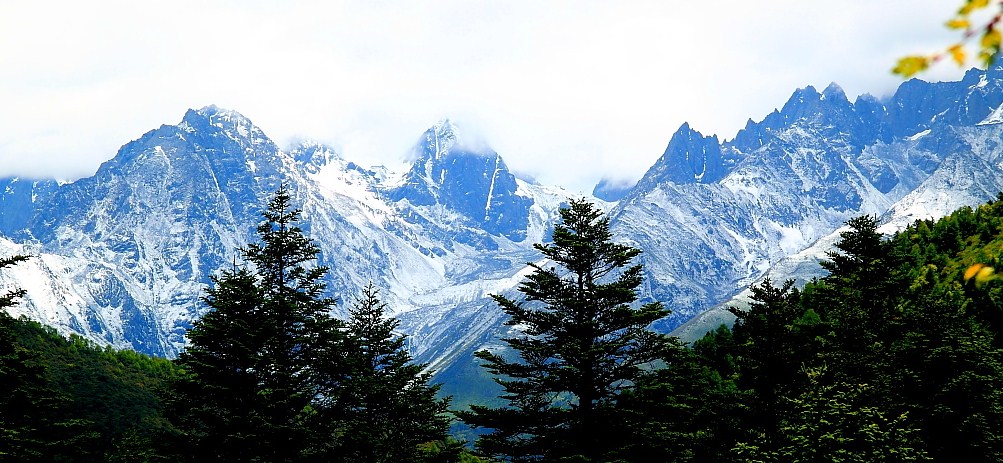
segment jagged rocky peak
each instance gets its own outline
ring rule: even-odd
[[[283,155],[273,141],[266,136],[263,131],[238,112],[211,105],[197,110],[188,109],[178,125],[164,125],[123,146],[113,159],[103,164],[98,171],[99,177],[106,170],[116,172],[122,169],[149,171],[152,166],[160,165],[164,167],[170,165],[172,171],[196,169],[200,170],[209,169],[223,175],[248,170],[262,174],[262,169],[271,172],[279,167]]]
[[[233,130],[240,132],[260,131],[250,120],[241,114],[232,110],[221,108],[215,105],[209,105],[199,109],[189,109],[185,115],[182,124],[186,123],[190,126],[194,126],[206,124],[224,130]]]
[[[1003,103],[1003,70],[997,64],[987,71],[975,69],[968,71],[961,81],[949,82],[928,82],[918,79],[911,79],[899,86],[887,105],[889,117],[892,121],[893,134],[898,137],[908,137],[928,129],[933,129],[945,125],[956,125],[967,126],[976,125],[984,120]]]
[[[459,131],[456,125],[448,118],[444,118],[425,131],[419,143],[415,145],[407,160],[415,163],[433,161],[445,157],[457,141]]]
[[[820,94],[813,86],[808,86],[795,91],[779,112],[784,126],[789,125],[800,120],[810,120],[841,118],[853,113],[853,107],[841,87],[834,83],[830,83]]]
[[[273,142],[248,118],[238,112],[213,105],[209,105],[197,110],[189,109],[176,127],[184,132],[204,136],[215,136],[222,135],[241,144],[250,149],[265,149],[271,151],[278,150]]]
[[[823,91],[821,95],[821,99],[832,102],[845,103],[849,103],[848,99],[843,89],[839,85],[832,81]]]
[[[885,107],[884,103],[876,97],[868,93],[866,93],[857,97],[856,101],[853,104],[857,112],[861,114],[866,114],[871,113],[884,115]]]
[[[723,177],[727,172],[719,140],[716,135],[706,136],[691,128],[688,123],[683,123],[672,136],[663,155],[647,172],[642,180],[645,184],[652,183],[671,182],[676,184],[697,183],[712,183]]]
[[[466,134],[461,139],[456,124],[447,119],[443,119],[426,131],[413,149],[410,157],[414,162],[399,184],[388,192],[388,197],[393,201],[407,200],[412,205],[422,206],[443,205],[461,213],[490,234],[506,236],[517,241],[524,238],[528,224],[528,209],[533,203],[532,199],[517,195],[518,183],[499,154],[475,134]]]
[[[423,185],[429,189],[435,190],[448,182],[451,177],[455,179],[472,176],[490,176],[498,170],[508,174],[508,169],[501,157],[480,137],[475,134],[467,134],[462,138],[456,124],[445,117],[425,131],[418,143],[413,147],[408,158],[412,163],[410,170],[405,176],[405,184]]]
[[[792,95],[784,105],[780,111],[781,115],[786,115],[790,118],[796,118],[804,113],[813,110],[821,98],[821,94],[811,85],[795,90]]]
[[[342,158],[335,148],[313,140],[302,140],[293,145],[288,151],[289,155],[298,163],[304,165],[309,172],[316,172],[322,167],[329,164],[335,160]]]
[[[888,141],[889,132],[886,126],[886,109],[882,103],[869,95],[862,96],[855,102],[851,102],[841,87],[831,82],[821,93],[810,85],[795,91],[780,110],[775,110],[758,123],[749,120],[745,127],[736,136],[730,145],[743,152],[750,153],[769,143],[774,137],[794,128],[799,131],[807,130],[830,140],[839,140],[844,147],[857,152],[865,146],[878,140]]]

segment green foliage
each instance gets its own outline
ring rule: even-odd
[[[799,373],[806,363],[815,363],[819,349],[817,322],[800,304],[800,293],[793,285],[793,281],[788,281],[781,287],[774,287],[768,278],[759,285],[752,287],[752,303],[747,311],[731,310],[737,317],[733,330],[735,343],[734,350],[738,367],[738,386],[749,393],[747,398],[753,419],[768,430],[775,431],[783,417],[790,412],[783,399],[799,387]]]
[[[534,270],[518,288],[526,300],[518,302],[497,294],[493,297],[510,318],[506,323],[523,333],[503,340],[520,358],[512,361],[502,353],[485,350],[476,354],[504,389],[508,406],[497,408],[476,405],[458,415],[469,425],[492,430],[477,441],[477,448],[490,455],[505,456],[515,461],[544,459],[552,461],[606,461],[619,444],[610,440],[622,412],[615,407],[615,399],[643,375],[644,368],[665,357],[674,345],[666,337],[650,331],[647,325],[669,313],[657,302],[633,308],[637,287],[642,283],[641,266],[631,264],[641,251],[612,241],[608,218],[585,200],[572,200],[569,207],[561,210],[562,221],[555,226],[551,244],[537,244],[536,248],[557,268],[531,264]]]
[[[825,370],[820,368],[804,371],[809,386],[798,396],[787,399],[789,413],[783,418],[775,435],[760,434],[755,441],[738,443],[733,450],[735,456],[743,461],[785,462],[857,462],[861,463],[929,461],[915,430],[905,414],[889,417],[887,413],[861,399],[868,389],[867,385],[854,386],[844,383],[829,386],[819,380]]]
[[[672,355],[666,357],[663,364],[638,378],[635,387],[617,397],[617,406],[621,411],[622,421],[618,424],[621,435],[609,436],[621,447],[611,452],[616,461],[664,461],[687,462],[722,461],[728,457],[743,416],[748,412],[743,409],[745,400],[733,381],[722,378],[718,372],[702,363],[698,354],[692,350],[680,348],[671,350]]]
[[[799,297],[783,297],[788,292],[763,285],[754,289],[754,306],[735,323],[733,353],[738,385],[747,395],[751,418],[742,427],[747,433],[733,448],[735,459],[757,461],[999,461],[1003,456],[1000,432],[1003,416],[1003,353],[1000,349],[1000,281],[964,282],[962,275],[972,264],[995,265],[1003,247],[1003,205],[998,201],[974,209],[964,208],[939,221],[922,221],[887,239],[879,235],[874,217],[854,218],[824,266],[831,274],[806,286]],[[720,360],[729,343],[718,344],[711,338],[694,348]]]
[[[439,385],[428,385],[431,372],[424,372],[426,365],[414,363],[406,347],[406,337],[394,333],[399,323],[395,318],[387,318],[388,308],[379,298],[379,291],[370,283],[353,305],[347,325],[347,350],[350,363],[349,380],[340,393],[342,402],[352,411],[346,417],[342,432],[344,441],[340,448],[343,461],[381,463],[408,461],[445,461],[447,453],[457,459],[461,448],[456,445],[426,445],[431,442],[441,442],[445,437],[450,422],[446,416],[449,400],[436,398]]]
[[[448,401],[436,398],[437,386],[431,386],[423,365],[413,364],[402,337],[394,333],[398,321],[386,317],[387,308],[371,284],[350,311],[351,319],[346,323],[329,315],[335,301],[327,297],[322,279],[327,269],[311,265],[319,250],[297,225],[301,211],[292,208],[291,193],[284,187],[278,190],[263,214],[265,220],[257,229],[260,241],[243,248],[243,255],[252,268],[238,267],[221,272],[203,299],[210,310],[189,331],[190,346],[177,358],[183,374],[168,395],[172,419],[180,432],[175,437],[183,450],[181,457],[193,461],[343,461],[348,462],[451,461],[460,457],[459,446],[445,444],[448,421],[444,414]],[[442,441],[442,447],[419,447],[433,441]]]
[[[169,361],[150,357],[134,352],[103,348],[76,336],[64,338],[52,329],[25,319],[15,319],[0,311],[0,448],[0,461],[28,462],[33,461],[158,461],[152,443],[166,428],[157,392],[174,374],[175,370]],[[23,292],[12,290],[0,305],[11,306]],[[1,268],[25,260],[13,258],[0,261]]]

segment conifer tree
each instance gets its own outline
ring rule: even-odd
[[[321,392],[318,383],[316,359],[324,348],[338,349],[338,342],[324,342],[329,338],[340,339],[340,323],[329,314],[335,300],[325,296],[326,286],[322,280],[328,268],[311,265],[319,253],[319,249],[298,225],[301,211],[292,207],[291,191],[283,184],[275,194],[262,214],[265,220],[256,228],[261,242],[249,244],[243,251],[244,258],[254,266],[261,298],[259,322],[264,329],[257,344],[258,365],[255,372],[259,383],[258,395],[269,405],[262,412],[262,423],[266,426],[271,447],[263,456],[270,461],[285,461],[291,448],[305,452],[318,438],[311,435],[310,421],[318,415],[313,403]]]
[[[736,317],[733,332],[735,342],[734,353],[738,362],[738,386],[748,394],[750,427],[752,433],[763,433],[767,441],[777,435],[782,419],[789,414],[787,398],[798,393],[803,368],[814,365],[819,347],[816,337],[822,333],[818,328],[820,321],[814,311],[805,311],[800,302],[801,293],[794,285],[794,280],[787,280],[781,287],[776,287],[769,278],[759,284],[749,287],[752,294],[748,310],[733,308],[729,309]]]
[[[188,334],[190,344],[177,360],[185,375],[175,386],[173,401],[176,408],[181,408],[178,425],[190,434],[189,451],[197,460],[252,461],[254,456],[260,453],[258,435],[262,434],[260,411],[268,406],[258,393],[260,386],[257,372],[261,365],[259,351],[263,338],[260,309],[261,297],[255,276],[245,268],[235,269],[213,278],[214,286],[208,289],[204,300],[211,310],[194,323]]]
[[[352,409],[343,432],[344,440],[342,447],[344,461],[363,463],[420,462],[425,456],[419,446],[428,442],[445,440],[449,421],[445,415],[449,400],[437,398],[438,385],[429,385],[431,373],[423,371],[426,365],[414,363],[406,345],[406,337],[395,332],[399,321],[389,316],[387,305],[379,297],[379,292],[370,282],[350,309],[350,318],[347,323],[347,350],[350,361],[349,374],[351,379],[341,393],[343,402]]]
[[[741,429],[740,412],[743,397],[735,387],[733,382],[724,378],[711,368],[700,364],[701,359],[695,351],[681,345],[676,347],[661,366],[647,372],[638,379],[635,387],[619,396],[616,405],[622,410],[623,420],[619,421],[620,433],[608,439],[616,439],[619,448],[612,453],[616,457],[606,461],[629,462],[693,462],[726,461]]]
[[[648,329],[649,324],[669,314],[659,302],[634,307],[636,290],[642,282],[642,266],[631,263],[641,253],[638,249],[613,242],[608,217],[584,200],[571,200],[569,207],[561,209],[561,222],[555,225],[551,243],[535,246],[554,267],[530,263],[534,270],[518,288],[526,300],[519,302],[500,295],[492,296],[510,318],[506,323],[522,333],[504,340],[517,360],[503,352],[481,351],[476,354],[503,387],[508,406],[497,408],[476,405],[458,415],[469,424],[491,430],[477,441],[477,447],[482,452],[516,461],[605,461],[618,444],[609,440],[616,422],[615,399],[642,374],[642,368],[663,357],[671,345],[667,338]]]
[[[292,208],[290,191],[283,185],[270,201],[257,230],[261,242],[248,245],[241,252],[252,269],[235,268],[214,279],[215,287],[208,290],[204,300],[211,310],[194,325],[189,335],[190,345],[177,361],[187,376],[176,387],[177,394],[172,400],[182,428],[194,443],[195,459],[201,461],[299,461],[318,456],[316,447],[330,436],[316,434],[321,427],[314,423],[327,403],[317,398],[323,396],[325,383],[319,376],[318,358],[332,359],[335,355],[321,355],[324,349],[340,350],[340,323],[328,314],[333,301],[324,296],[326,288],[321,280],[327,268],[308,265],[317,257],[318,249],[297,225],[301,211]],[[335,369],[327,365],[323,370],[330,373]]]
[[[6,311],[7,308],[16,304],[17,300],[26,294],[25,290],[20,288],[9,290],[0,296],[0,310]],[[28,260],[29,257],[24,255],[17,255],[9,257],[0,258],[0,270]]]
[[[899,269],[900,261],[892,251],[890,243],[877,231],[878,223],[876,217],[866,215],[847,220],[848,230],[840,233],[840,239],[834,246],[838,249],[827,253],[828,260],[820,262],[821,266],[830,273],[816,289],[817,293],[829,301],[820,310],[825,318],[836,323],[841,336],[836,341],[842,344],[844,350],[866,354],[867,346],[873,344],[873,340],[894,327],[896,300],[901,297],[903,287],[908,285]],[[871,363],[869,358],[844,359],[848,362]]]

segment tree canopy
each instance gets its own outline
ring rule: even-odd
[[[648,325],[669,313],[659,302],[635,306],[637,288],[642,282],[642,267],[632,262],[640,253],[639,249],[613,242],[608,218],[585,200],[571,200],[569,207],[561,209],[561,222],[554,226],[551,243],[535,245],[550,265],[530,263],[533,271],[518,288],[525,300],[517,301],[501,295],[492,296],[510,318],[505,324],[515,327],[518,334],[502,339],[517,359],[510,359],[507,352],[479,351],[476,355],[502,386],[509,406],[497,408],[475,405],[460,417],[471,425],[491,430],[477,441],[477,448],[490,455],[505,456],[515,461],[556,460],[606,461],[617,446],[610,440],[618,420],[614,399],[635,384],[645,370],[664,357],[674,344],[666,336],[649,330]]]
[[[894,236],[881,235],[875,216],[854,217],[822,264],[829,273],[802,286],[765,280],[752,286],[749,306],[731,309],[737,318],[733,327],[721,326],[688,347],[647,327],[669,311],[659,303],[637,301],[637,288],[643,283],[639,249],[615,242],[608,218],[587,201],[571,200],[548,243],[536,245],[542,256],[513,296],[493,296],[509,319],[503,343],[478,352],[477,358],[502,387],[501,406],[477,404],[455,414],[483,433],[475,444],[476,451],[499,461],[718,462],[893,462],[938,461],[994,462],[1003,460],[1003,281],[993,269],[1003,266],[1003,197],[977,208],[963,208],[942,219],[918,221]],[[231,461],[435,462],[480,461],[447,435],[447,405],[425,364],[415,363],[379,290],[371,283],[353,299],[345,320],[334,317],[313,245],[300,228],[291,192],[283,187],[269,203],[256,242],[243,249],[243,262],[221,270],[203,297],[207,310],[189,331],[190,345],[175,362],[100,346],[76,336],[66,338],[39,323],[5,313],[25,292],[7,288],[0,299],[0,461],[128,462]],[[0,272],[28,259],[17,256],[0,259]]]
[[[431,375],[412,362],[402,337],[395,334],[396,320],[387,317],[387,307],[378,299],[378,291],[370,284],[351,310],[347,323],[330,315],[336,301],[326,296],[325,267],[313,265],[319,250],[299,226],[301,211],[292,207],[292,192],[283,186],[277,191],[262,214],[264,219],[257,229],[259,240],[241,249],[247,264],[222,271],[203,299],[210,310],[188,331],[190,345],[176,360],[185,375],[175,385],[171,401],[178,426],[190,452],[185,456],[194,461],[337,461],[356,462],[419,461],[427,456],[419,447],[425,443],[445,440],[448,423],[443,415],[449,401],[434,397],[438,387],[427,384]],[[443,451],[434,456],[445,458]]]

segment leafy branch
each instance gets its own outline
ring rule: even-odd
[[[907,78],[927,69],[933,64],[949,56],[960,68],[968,61],[970,44],[977,36],[978,44],[973,48],[980,66],[987,67],[993,62],[1000,51],[1003,36],[999,29],[1000,22],[1003,17],[1003,0],[964,0],[963,4],[958,10],[955,16],[944,24],[948,29],[962,31],[961,39],[943,50],[929,55],[911,55],[900,58],[896,66],[892,69],[892,73]],[[993,8],[997,10],[986,22],[974,22],[973,14],[977,12]]]

